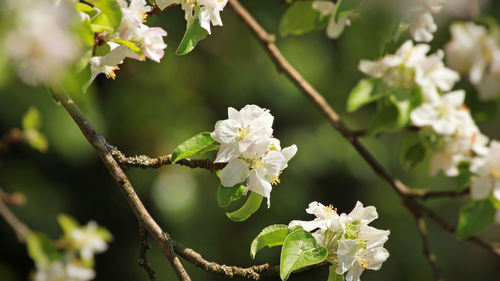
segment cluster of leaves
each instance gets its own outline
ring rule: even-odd
[[[287,280],[292,272],[315,265],[319,265],[325,262],[328,256],[328,251],[326,247],[317,245],[316,239],[312,236],[310,232],[303,230],[300,226],[290,227],[286,225],[276,224],[264,228],[252,242],[250,252],[252,259],[254,259],[258,251],[266,247],[282,246],[280,258],[280,276],[282,280]],[[336,274],[334,269],[330,269],[328,281],[343,281],[344,277]]]
[[[49,144],[47,139],[44,134],[41,133],[40,130],[42,126],[42,119],[40,111],[35,107],[30,107],[23,117],[22,122],[23,133],[26,141],[33,148],[41,152],[46,152],[48,148]]]

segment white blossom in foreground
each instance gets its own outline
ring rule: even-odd
[[[327,261],[333,265],[337,274],[345,275],[345,281],[359,281],[361,273],[366,269],[377,270],[381,268],[382,263],[389,257],[389,253],[383,246],[388,239],[390,231],[377,229],[367,225],[378,217],[375,207],[371,206],[367,207],[363,207],[363,203],[357,202],[355,208],[348,214],[343,213],[338,215],[336,210],[331,206],[325,206],[317,202],[312,202],[306,210],[307,213],[313,214],[317,217],[312,221],[294,221],[290,222],[289,227],[301,226],[305,231],[310,231],[317,241],[318,245],[326,247],[328,251]]]
[[[4,9],[13,15],[14,19],[14,25],[8,32],[3,39],[4,50],[6,55],[15,65],[22,80],[27,83],[34,85],[42,83],[57,83],[67,70],[80,54],[80,45],[78,40],[71,31],[72,17],[77,14],[72,6],[64,2],[57,5],[50,0],[24,1],[19,1],[12,1],[10,5],[3,5]]]
[[[199,20],[200,26],[206,30],[210,35],[211,31],[211,25],[218,26],[222,26],[223,24],[220,15],[220,13],[224,8],[229,0],[157,0],[156,3],[161,10],[162,10],[171,5],[180,4],[182,8],[185,12],[185,18],[188,24],[192,22],[194,18],[195,14],[195,10],[199,5]]]
[[[452,89],[453,85],[460,79],[459,74],[452,70],[445,67],[442,61],[443,57],[442,50],[428,56],[427,53],[430,49],[430,45],[422,44],[413,45],[412,41],[408,40],[392,55],[387,55],[377,61],[362,60],[359,65],[359,70],[364,73],[372,77],[378,78],[382,78],[387,85],[394,87],[400,86],[407,87],[411,87],[417,84],[421,89],[424,97],[428,102],[439,98],[439,90],[447,92]]]
[[[446,93],[446,94],[432,102],[424,103],[410,113],[410,117],[414,125],[420,127],[427,126],[431,126],[435,132],[441,135],[450,135],[454,133],[458,127],[462,126],[473,125],[473,121],[468,110],[464,108],[465,91],[461,90]]]
[[[447,64],[452,68],[463,74],[468,74],[469,79],[472,84],[476,85],[481,99],[486,101],[498,97],[500,94],[499,88],[500,84],[500,49],[498,45],[498,37],[488,32],[484,26],[477,25],[471,22],[463,23],[459,22],[451,25],[450,29],[452,38],[445,48],[447,55]]]
[[[83,266],[78,264],[74,262],[64,262],[60,260],[52,261],[48,266],[42,266],[37,263],[37,270],[34,276],[34,281],[84,281],[91,280],[95,278],[95,274],[94,270]]]
[[[98,226],[96,222],[91,221],[85,226],[73,229],[70,234],[71,242],[74,248],[79,249],[80,256],[84,259],[88,260],[92,259],[95,253],[101,253],[107,250],[108,246],[106,242],[98,232]]]
[[[334,12],[336,4],[330,1],[325,1],[317,0],[312,3],[313,9],[318,11],[324,16],[330,16],[330,18],[327,26],[326,31],[328,37],[334,39],[338,38],[342,33],[346,25],[349,26],[350,22],[349,15],[343,15],[336,21],[334,16]]]
[[[471,183],[471,197],[476,200],[484,199],[491,194],[498,200],[500,201],[500,142],[496,141],[492,141],[490,144],[488,153],[484,156],[475,158],[471,164],[471,170],[479,177]]]
[[[445,1],[447,0],[418,0],[416,6],[412,10],[410,29],[411,34],[413,39],[417,42],[428,42],[432,41],[433,37],[433,33],[437,31],[437,26],[434,21],[432,14],[435,14],[440,12]]]
[[[248,105],[239,111],[231,107],[228,110],[228,119],[219,121],[215,124],[215,130],[211,133],[211,137],[220,144],[218,153],[214,162],[219,163],[229,162],[220,173],[219,177],[223,186],[230,187],[245,182],[249,190],[257,193],[267,198],[268,206],[270,205],[270,194],[272,189],[272,185],[279,183],[279,177],[281,173],[287,166],[288,161],[296,154],[297,148],[294,144],[281,150],[280,141],[272,137],[272,125],[274,118],[269,112],[269,110],[261,108],[255,105]]]

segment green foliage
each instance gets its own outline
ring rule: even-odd
[[[234,185],[236,186],[229,187],[225,187],[221,185],[219,185],[219,187],[217,195],[218,203],[220,207],[227,207],[233,201],[235,201],[241,198],[242,194],[247,190],[247,186],[246,186],[242,183],[238,184]]]
[[[483,229],[493,223],[495,214],[495,204],[493,198],[486,198],[488,199],[477,201],[473,201],[469,204],[460,210],[459,219],[457,230],[457,237],[461,238],[465,238]]]
[[[388,90],[386,85],[381,79],[373,78],[367,78],[359,81],[358,83],[349,94],[347,102],[347,112],[353,112],[365,105],[373,102],[380,99],[386,95]]]
[[[198,42],[204,39],[208,34],[208,33],[205,29],[201,27],[199,20],[198,15],[196,15],[194,20],[190,24],[189,22],[185,33],[176,51],[176,55],[185,55],[189,53],[194,49]]]
[[[31,106],[28,110],[24,115],[22,119],[22,124],[23,130],[38,130],[41,128],[42,124],[42,119],[40,111],[35,107]]]
[[[113,32],[121,25],[122,14],[120,6],[116,0],[89,0],[88,2],[95,6],[102,12],[94,17],[91,22],[94,30],[94,32],[98,32],[106,30]]]
[[[299,229],[293,232],[286,237],[283,243],[280,261],[280,276],[282,280],[287,280],[292,272],[305,267],[323,262],[327,258],[328,250],[324,247],[318,247],[315,238],[307,231]]]
[[[68,215],[64,214],[59,214],[57,217],[58,222],[61,228],[66,236],[70,235],[71,231],[80,226],[78,222],[72,217]]]
[[[371,120],[370,119],[368,134],[372,136],[382,131],[396,132],[403,128],[408,124],[409,120],[410,109],[409,105],[409,101],[396,101],[392,96],[387,100],[389,101],[384,103],[379,106],[378,110]]]
[[[334,13],[335,20],[338,22],[339,18],[352,12],[356,9],[358,8],[362,1],[363,0],[341,0],[337,1]]]
[[[29,256],[36,262],[42,265],[48,265],[52,261],[60,258],[61,254],[57,250],[55,245],[53,241],[48,238],[45,234],[36,232],[31,232],[28,236],[26,243]]]
[[[460,162],[458,166],[459,171],[459,175],[454,178],[456,183],[456,189],[458,190],[462,190],[467,187],[471,185],[473,178],[476,176],[469,170],[470,163],[466,162]]]
[[[209,132],[203,132],[192,137],[176,147],[172,154],[172,163],[175,163],[190,156],[195,155],[208,150],[206,149],[212,148],[216,143],[211,137]]]
[[[281,19],[279,29],[280,35],[284,37],[288,35],[299,35],[315,30],[323,29],[327,26],[328,22],[328,17],[321,15],[321,13],[313,9],[312,6],[313,1],[300,1],[292,4],[286,11]]]
[[[420,142],[418,142],[408,147],[403,153],[402,162],[402,166],[406,169],[412,168],[424,160],[426,155],[427,150],[425,146]]]
[[[254,213],[258,210],[261,204],[263,197],[260,195],[254,192],[250,192],[250,193],[247,200],[241,208],[233,212],[227,213],[226,214],[229,219],[236,222],[241,222],[246,220],[247,219]]]
[[[96,234],[101,237],[104,241],[109,242],[113,240],[113,236],[106,228],[102,227],[99,226],[96,231]]]
[[[282,245],[285,239],[290,231],[287,225],[278,224],[272,225],[267,227],[263,229],[253,241],[251,246],[250,254],[253,260],[257,252],[263,248],[267,246],[268,247],[272,247]]]
[[[330,265],[329,268],[329,273],[327,281],[345,281],[344,275],[338,275],[336,272],[335,267],[334,265]]]

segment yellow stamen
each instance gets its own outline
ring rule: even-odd
[[[110,72],[106,73],[106,76],[108,79],[111,78],[114,80],[116,79],[116,75],[115,71],[121,69],[117,66],[114,66]]]
[[[490,172],[491,175],[496,179],[500,179],[500,170],[496,168],[492,168]]]

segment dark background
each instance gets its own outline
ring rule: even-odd
[[[173,54],[183,34],[185,22],[180,8],[176,7],[148,20],[149,26],[160,26],[168,31],[166,55],[160,64],[127,59],[120,67],[115,82],[100,76],[85,95],[75,97],[79,105],[109,142],[128,155],[145,154],[153,156],[168,154],[182,141],[200,132],[212,131],[216,121],[227,118],[227,107],[240,108],[247,104],[255,104],[270,109],[275,118],[274,134],[285,146],[296,144],[300,150],[281,177],[281,184],[273,189],[270,210],[265,205],[244,223],[231,223],[217,204],[216,195],[219,182],[216,175],[205,170],[174,166],[146,170],[130,169],[127,173],[141,198],[159,224],[177,241],[200,252],[208,260],[231,265],[248,266],[267,262],[279,264],[279,248],[263,249],[253,262],[249,255],[250,243],[263,227],[277,223],[287,223],[294,219],[313,219],[304,211],[311,200],[333,205],[341,212],[350,212],[357,200],[377,207],[379,218],[372,225],[392,231],[386,246],[391,255],[379,271],[365,271],[361,280],[433,280],[431,269],[424,255],[415,220],[386,182],[378,178],[354,150],[327,122],[311,103],[276,68],[253,36],[228,7],[222,14],[224,27],[214,27],[210,36],[199,44],[190,55],[179,57]],[[36,106],[43,115],[43,133],[49,138],[50,148],[44,155],[26,146],[15,146],[9,152],[0,154],[0,186],[9,192],[20,191],[27,196],[27,205],[11,208],[29,227],[57,238],[62,233],[55,218],[58,213],[70,214],[83,223],[93,219],[113,232],[114,238],[108,251],[96,257],[97,280],[148,280],[145,272],[137,265],[139,242],[137,222],[123,197],[95,153],[65,111],[53,102],[43,88],[28,87],[11,76],[0,90],[0,134],[21,126],[22,115],[31,106]],[[365,24],[356,22],[346,30],[339,40],[329,40],[322,30],[297,37],[278,38],[277,43],[287,58],[325,97],[352,128],[364,128],[376,108],[368,107],[355,114],[345,113],[346,95],[363,75],[356,69],[361,58],[375,59],[384,51],[379,49],[379,28],[383,28],[384,18],[375,13]],[[447,280],[499,280],[500,259],[478,246],[457,239],[429,221],[430,243]],[[405,171],[399,162],[401,142],[408,132],[363,139],[364,143],[383,165],[410,186],[436,189],[452,189],[455,183],[442,175],[430,177],[426,163]],[[8,225],[2,220],[0,224],[0,281],[26,280],[34,265]],[[243,3],[262,25],[271,32],[278,33],[279,18],[287,7],[279,1],[260,0]],[[458,199],[438,199],[425,203],[451,222],[456,223],[458,210],[470,200],[466,197]],[[170,266],[157,244],[152,243],[152,250],[148,254],[159,281],[176,279]],[[449,38],[448,26],[457,16],[444,13],[437,16],[440,26],[432,45],[434,50],[442,48]],[[500,139],[498,103],[492,103],[493,113],[479,125],[490,138]],[[327,280],[327,266],[291,276],[291,280]],[[193,280],[220,280],[224,278],[203,271],[183,261]],[[499,241],[500,227],[493,225],[479,234],[486,240]],[[482,10],[498,18],[500,5],[495,1]],[[474,100],[475,90],[465,81],[455,87],[467,89]],[[394,43],[386,46],[391,53],[398,45]]]

